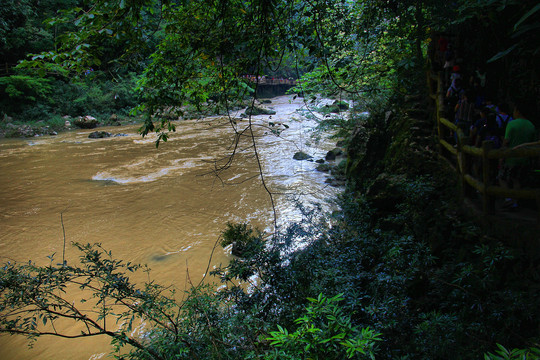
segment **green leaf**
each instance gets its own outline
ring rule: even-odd
[[[531,23],[533,24],[528,24],[520,27],[511,37],[512,38],[517,38],[527,32],[540,28],[540,23]]]
[[[498,53],[488,60],[487,59],[487,63],[490,63],[495,61],[507,55],[511,52],[518,47],[519,44],[514,44],[514,45],[507,49]]]
[[[540,3],[539,3],[524,15],[520,19],[515,25],[514,27],[514,31],[516,31],[519,26],[531,16],[535,13],[539,11],[540,11]]]

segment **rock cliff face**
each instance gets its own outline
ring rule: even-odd
[[[407,223],[402,217],[404,208],[414,208],[414,213],[420,214],[423,223],[417,232],[428,234],[432,231],[441,232],[437,229],[430,229],[441,225],[429,224],[436,211],[446,211],[440,206],[449,199],[456,198],[457,190],[456,173],[438,159],[435,121],[431,116],[429,103],[420,96],[408,96],[394,110],[372,115],[366,122],[358,126],[353,133],[347,151],[347,162],[346,173],[348,181],[356,194],[366,199],[373,213],[372,220],[375,226],[384,230],[400,231],[413,225]],[[430,245],[437,248],[441,243],[433,240]]]
[[[398,110],[382,112],[375,115],[366,122],[358,126],[353,133],[348,150],[347,176],[351,179],[358,180],[365,184],[380,174],[387,173],[393,173],[402,175],[406,178],[418,176],[433,170],[433,167],[439,167],[436,151],[436,140],[435,121],[431,116],[429,105],[418,96],[410,96],[405,98],[403,103]]]

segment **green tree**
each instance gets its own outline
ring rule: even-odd
[[[141,288],[136,287],[128,278],[127,273],[141,269],[140,265],[134,265],[113,259],[110,254],[98,246],[74,244],[82,253],[80,257],[81,266],[70,266],[66,263],[55,264],[52,255],[48,266],[38,266],[30,262],[25,265],[6,264],[1,270],[0,287],[0,331],[15,334],[22,334],[33,340],[40,336],[49,335],[72,338],[106,335],[112,337],[114,345],[118,348],[128,344],[147,353],[152,357],[158,359],[162,358],[154,349],[145,346],[142,340],[131,335],[136,320],[144,319],[153,325],[157,324],[177,334],[175,315],[177,308],[171,297],[163,296],[166,289],[152,282],[147,283]],[[68,319],[81,324],[81,331],[68,333],[56,324],[61,319]],[[78,287],[82,295],[81,299],[70,300],[66,293],[70,287]],[[91,311],[81,310],[88,306],[92,307]]]
[[[80,264],[73,266],[64,261],[56,264],[50,255],[50,264],[43,266],[32,264],[6,264],[0,271],[0,332],[23,335],[34,341],[43,336],[75,338],[103,335],[110,337],[115,353],[128,344],[132,347],[127,357],[134,359],[155,359],[276,358],[277,354],[287,353],[296,358],[303,355],[303,348],[314,356],[355,357],[360,353],[373,356],[375,341],[381,340],[374,331],[353,326],[350,319],[337,304],[342,298],[338,296],[330,298],[322,296],[309,300],[312,304],[306,308],[304,316],[295,321],[301,327],[294,333],[289,334],[281,326],[279,331],[269,333],[271,324],[257,317],[255,309],[240,308],[238,302],[228,300],[202,284],[194,285],[184,297],[182,303],[175,302],[175,290],[163,287],[150,280],[137,287],[128,274],[149,269],[117,260],[100,246],[74,244],[80,252]],[[138,336],[134,330],[143,323],[146,335]],[[67,319],[72,323],[68,329],[62,326]],[[73,330],[73,324],[80,324],[78,330]],[[73,288],[79,288],[74,298]]]
[[[113,58],[126,59],[151,51],[152,43],[156,46],[139,87],[142,96],[140,110],[147,111],[148,119],[142,132],[156,131],[163,134],[159,139],[166,139],[166,131],[174,129],[166,118],[155,124],[150,116],[159,113],[166,107],[173,107],[181,113],[182,106],[205,107],[210,99],[226,110],[257,88],[257,84],[247,82],[241,76],[247,74],[258,76],[278,72],[283,64],[296,69],[296,78],[305,73],[305,69],[314,69],[304,76],[302,84],[296,91],[313,91],[350,97],[397,88],[396,68],[403,65],[411,55],[415,57],[416,72],[420,74],[418,64],[422,64],[424,40],[427,36],[428,16],[440,2],[414,1],[403,2],[359,1],[283,1],[279,0],[247,1],[234,0],[162,1],[145,0],[131,1],[108,1],[100,0],[65,12],[48,22],[53,26],[70,24],[75,30],[59,36],[58,51],[41,53],[25,65],[43,67],[44,60],[54,62],[79,74],[91,66],[103,67],[105,58],[109,63]],[[118,51],[107,54],[102,45],[116,43]]]
[[[28,53],[35,53],[54,49],[54,44],[59,34],[65,30],[65,28],[56,26],[51,28],[47,27],[43,22],[48,18],[55,16],[56,12],[65,9],[71,8],[79,2],[78,0],[44,0],[40,1],[32,0],[22,0],[18,1],[7,1],[0,3],[0,62],[2,65],[2,70],[0,74],[8,75],[17,64],[19,60],[25,59]]]

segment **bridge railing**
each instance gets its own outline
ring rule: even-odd
[[[257,78],[256,76],[252,75],[243,75],[243,77],[247,79],[249,81],[254,83],[258,82],[259,85],[289,85],[293,86],[300,82],[299,80],[283,78],[272,78],[264,76],[260,76]]]
[[[441,79],[441,75],[430,72],[428,76],[428,84],[430,91],[430,97],[436,102],[436,116],[438,137],[440,145],[440,155],[450,162],[458,173],[461,181],[462,196],[468,196],[473,195],[475,189],[482,197],[482,207],[485,214],[491,214],[495,212],[495,198],[506,198],[536,200],[538,218],[540,222],[540,187],[513,189],[500,186],[495,183],[495,176],[501,159],[512,157],[540,158],[540,145],[507,149],[494,149],[493,141],[484,141],[481,147],[477,147],[468,145],[468,138],[460,128],[446,118],[445,95]],[[456,144],[451,144],[448,139],[454,139]]]

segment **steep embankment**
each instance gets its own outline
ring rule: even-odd
[[[437,248],[441,236],[439,219],[433,217],[436,211],[442,211],[442,207],[447,209],[451,203],[454,213],[458,207],[457,201],[457,178],[455,172],[438,158],[436,137],[434,129],[435,124],[429,102],[421,96],[406,96],[398,102],[395,109],[373,115],[369,121],[357,127],[352,136],[348,150],[348,159],[347,174],[356,192],[364,194],[374,212],[373,224],[378,227],[404,231],[408,228],[417,228],[422,240],[429,240],[431,246]],[[406,223],[391,219],[409,205],[418,206],[419,213],[414,216],[427,215],[416,220],[424,223]],[[428,197],[422,203],[410,204],[417,192],[427,192]]]
[[[374,239],[361,246],[356,272],[369,279],[360,290],[369,304],[364,315],[388,340],[383,346],[389,354],[415,354],[424,358],[467,359],[480,358],[486,351],[493,351],[498,343],[508,347],[526,347],[535,344],[538,338],[540,300],[534,295],[538,290],[537,279],[540,274],[539,258],[536,243],[524,242],[519,243],[509,242],[504,232],[495,233],[489,228],[483,227],[460,202],[457,173],[438,158],[434,125],[428,101],[419,96],[410,96],[400,100],[394,111],[376,114],[366,123],[356,129],[349,144],[347,172],[358,207],[370,212],[369,223],[362,231]],[[352,223],[357,215],[353,213],[344,219]]]

